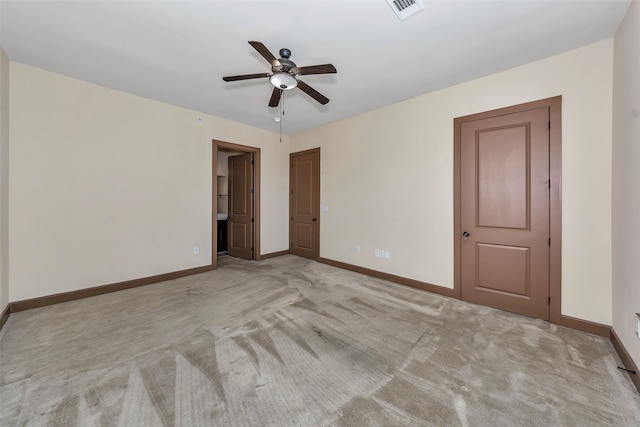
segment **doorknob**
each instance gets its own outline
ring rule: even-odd
[[[313,218],[312,221],[315,222],[317,221],[317,218]]]
[[[470,235],[470,233],[466,231],[465,232],[464,230],[463,235],[464,240],[467,240]]]

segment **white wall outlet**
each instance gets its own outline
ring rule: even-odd
[[[328,212],[329,210],[329,206],[327,205],[322,205],[321,207],[321,211],[324,212]]]
[[[360,253],[361,251],[361,249],[359,245],[356,245],[355,247],[355,251],[356,253]]]
[[[376,257],[384,258],[389,259],[390,257],[390,253],[382,249],[375,249],[374,253]]]
[[[640,313],[636,313],[635,318],[635,330],[636,334],[640,339]]]
[[[193,252],[194,255],[198,255],[199,253],[199,247],[194,247]]]

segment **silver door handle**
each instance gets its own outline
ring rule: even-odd
[[[464,240],[467,240],[469,238],[470,234],[469,232],[465,231],[464,230],[463,235]]]

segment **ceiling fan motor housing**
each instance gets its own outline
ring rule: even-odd
[[[288,59],[282,57],[279,61],[282,66],[280,70],[277,71],[280,71],[289,72],[291,69],[296,67],[296,64],[292,61]]]

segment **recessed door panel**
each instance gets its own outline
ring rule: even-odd
[[[233,184],[231,187],[231,195],[230,200],[232,204],[232,212],[236,215],[248,215],[250,201],[247,200],[246,193],[247,188],[251,188],[248,182],[247,182],[251,175],[249,169],[252,164],[244,159],[239,158],[235,159],[234,156],[229,158],[230,175],[233,177]]]
[[[476,287],[481,288],[486,291],[492,291],[499,292],[510,295],[528,298],[530,294],[530,252],[529,248],[479,243],[476,246],[476,257],[477,271]]]
[[[246,250],[249,245],[247,240],[248,232],[246,224],[236,222],[232,223],[231,230],[231,246],[236,250]]]
[[[477,216],[477,226],[484,227],[517,228],[523,229],[529,227],[529,194],[528,190],[529,174],[529,137],[530,133],[528,123],[519,125],[479,131],[477,135]]]
[[[313,211],[312,192],[305,191],[301,191],[302,188],[310,188],[313,182],[313,168],[312,159],[301,159],[294,163],[294,168],[293,172],[295,175],[295,180],[298,190],[295,200],[295,213],[299,215],[312,215]]]
[[[296,234],[295,232],[296,239],[295,246],[300,249],[309,250],[309,252],[312,248],[313,239],[311,238],[313,232],[311,224],[305,224],[299,223],[295,225],[296,229]]]

